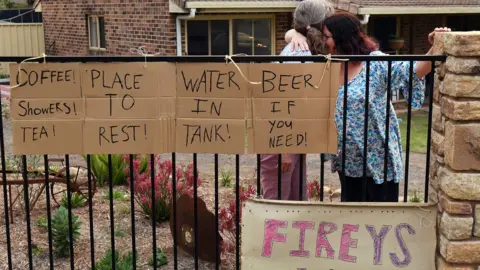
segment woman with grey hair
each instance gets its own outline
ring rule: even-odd
[[[294,154],[283,154],[281,164],[281,194],[280,198],[283,200],[300,200],[300,192],[302,192],[302,199],[306,200],[306,192],[307,188],[306,181],[306,155]],[[308,36],[311,29],[315,27],[319,28],[323,20],[334,13],[334,9],[331,3],[327,0],[307,0],[299,3],[294,13],[294,17],[295,31],[304,35]],[[261,155],[261,173],[263,194],[263,198],[268,199],[278,199],[278,155]],[[293,44],[288,44],[283,50],[280,55],[285,56],[307,56],[315,54],[323,53],[324,47],[322,42],[315,42],[309,45],[313,51],[294,49]],[[303,162],[302,180],[303,184],[302,191],[300,191],[300,175],[301,159]]]

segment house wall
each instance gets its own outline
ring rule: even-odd
[[[69,0],[43,0],[43,16],[45,28],[46,55],[130,55],[130,49],[145,45],[148,53],[158,53],[162,55],[176,55],[176,48],[175,15],[169,13],[169,0],[151,0],[148,4],[143,1],[126,1],[118,3],[106,3],[102,1],[89,0],[82,3],[73,3]],[[105,17],[106,51],[89,50],[87,15],[100,15]],[[277,13],[275,22],[276,38],[276,45],[275,52],[279,53],[285,47],[284,35],[289,28],[289,13]],[[185,45],[184,28],[182,23],[182,45]]]
[[[175,18],[169,14],[169,0],[133,1],[98,1],[92,0],[84,1],[58,0],[42,0],[45,31],[46,55],[123,55],[130,54],[129,50],[133,47],[145,46],[150,53],[156,52],[162,55],[176,55],[175,30]],[[105,17],[106,51],[89,51],[89,44],[86,15],[101,15]]]
[[[445,15],[409,15],[407,16],[401,16],[401,34],[405,40],[405,46],[401,52],[404,54],[425,54],[429,50],[431,46],[428,40],[428,34],[432,31],[437,27],[441,27],[445,26]]]

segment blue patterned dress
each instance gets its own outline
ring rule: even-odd
[[[378,185],[384,182],[384,164],[386,133],[386,118],[388,62],[371,61],[370,67],[369,108],[368,123],[367,176],[372,177]],[[366,74],[366,63],[364,63],[361,72],[349,82],[347,92],[347,129],[345,175],[349,177],[363,177],[363,171],[364,135]],[[399,183],[404,177],[401,139],[398,120],[392,104],[388,102],[390,113],[390,119],[388,153],[388,167],[387,180]],[[339,88],[336,102],[335,121],[337,126],[338,140],[338,155],[333,159],[332,172],[342,171],[341,166],[343,135],[344,85]],[[391,91],[401,90],[408,101],[410,61],[392,62]],[[424,79],[417,78],[415,68],[418,63],[414,62],[414,67],[412,97],[412,108],[419,109],[424,101]],[[375,51],[369,55],[383,55],[381,51]]]

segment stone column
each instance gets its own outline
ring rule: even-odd
[[[480,32],[453,32],[440,35],[435,39],[434,54],[444,54],[448,57],[445,63],[438,63],[436,67],[432,127],[432,148],[430,178],[431,201],[438,202],[437,232],[438,236],[437,269],[442,270],[449,269],[480,270]]]

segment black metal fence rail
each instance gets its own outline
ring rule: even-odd
[[[370,78],[370,63],[377,61],[388,61],[388,90],[392,89],[391,70],[393,61],[406,61],[410,62],[409,77],[409,88],[407,122],[406,151],[404,186],[404,203],[408,198],[410,145],[412,110],[412,80],[414,72],[413,61],[427,61],[431,63],[432,71],[428,76],[432,76],[436,61],[445,61],[445,57],[441,56],[410,55],[406,56],[335,56],[338,58],[366,62],[366,77]],[[75,57],[68,57],[47,56],[46,62],[203,62],[225,62],[225,58],[212,56],[151,57],[129,56],[121,56],[101,57],[97,56]],[[5,236],[5,246],[7,261],[6,269],[19,269],[25,267],[14,260],[12,255],[12,243],[21,239],[11,239],[9,208],[9,193],[7,189],[7,173],[4,130],[4,118],[0,122],[2,129],[0,136],[2,178]],[[29,184],[27,157],[22,155],[22,172],[26,220],[28,269],[34,269],[32,240],[28,190]],[[45,176],[45,193],[47,212],[48,250],[48,261],[49,269],[56,269],[53,248],[52,216],[50,211],[52,195],[49,188],[52,184],[48,174],[49,166],[49,160],[46,154],[44,158]],[[235,263],[233,268],[240,269],[240,214],[240,155],[235,155],[235,210],[237,214],[235,218],[235,224],[237,229],[235,233]],[[255,63],[281,61],[303,61],[325,62],[326,58],[315,56],[289,57],[281,56],[239,56],[233,57],[236,62],[251,62]],[[111,248],[113,258],[117,247],[115,240],[115,215],[113,197],[113,187],[112,156],[108,155],[108,181]],[[195,269],[199,269],[198,230],[197,200],[198,195],[197,170],[197,154],[193,153],[194,196],[194,265]],[[131,238],[131,247],[134,258],[136,255],[136,233],[134,191],[134,172],[133,155],[129,155],[130,182]],[[429,101],[427,148],[425,163],[426,172],[425,178],[424,202],[428,200],[431,124],[432,112],[433,84],[429,84],[427,89]],[[90,250],[81,250],[90,253],[90,268],[96,264],[95,250],[94,219],[92,200],[88,201],[88,219]],[[67,192],[68,211],[69,241],[69,269],[80,269],[75,263],[75,248],[73,241],[71,194]],[[214,199],[215,203],[214,210],[216,218],[215,231],[219,230],[219,154],[211,155],[214,160],[214,186],[215,190]],[[151,238],[153,263],[152,269],[157,269],[157,252],[156,221],[153,217],[151,222],[152,232]],[[366,101],[364,149],[363,155],[367,155],[368,139],[366,135],[368,128],[368,102],[370,93],[370,82],[367,78],[365,87]],[[148,160],[150,168],[152,207],[155,208],[155,155],[151,154]],[[325,197],[324,185],[325,179],[324,154],[319,153],[320,157],[320,169],[319,173],[320,191],[319,198],[323,201]],[[177,247],[179,236],[174,229],[173,241],[173,269],[179,269],[179,251]],[[94,185],[94,178],[91,172],[91,155],[87,155],[88,189],[88,195],[91,199]],[[261,196],[261,156],[257,154],[256,165],[256,193]],[[177,194],[176,185],[176,153],[171,153],[172,169],[172,192],[175,199]],[[220,246],[219,235],[210,240],[216,242],[216,269],[220,269]],[[281,164],[282,156],[278,154],[278,191],[279,199],[282,190],[281,181]],[[70,186],[70,156],[65,154],[66,168],[67,190]],[[0,57],[0,62],[20,62],[30,57]],[[344,104],[347,109],[348,75],[348,68],[345,68]],[[173,226],[177,228],[177,201],[173,200],[172,214]],[[343,111],[343,137],[346,137],[347,110]],[[301,156],[300,183],[302,189],[303,182],[303,159],[307,157]],[[367,179],[367,165],[364,157],[363,172],[363,178]],[[388,153],[388,127],[386,130],[386,137],[385,152]],[[346,161],[345,140],[344,139],[342,161]],[[133,269],[139,267],[134,259],[131,264]],[[390,106],[386,106],[388,116]],[[385,180],[388,175],[385,168]],[[300,189],[300,198],[304,195]],[[112,269],[116,269],[116,265],[112,264]],[[387,154],[384,161],[388,161]],[[388,98],[391,92],[387,91]],[[364,193],[367,187],[363,187]],[[387,127],[389,119],[387,116]]]

